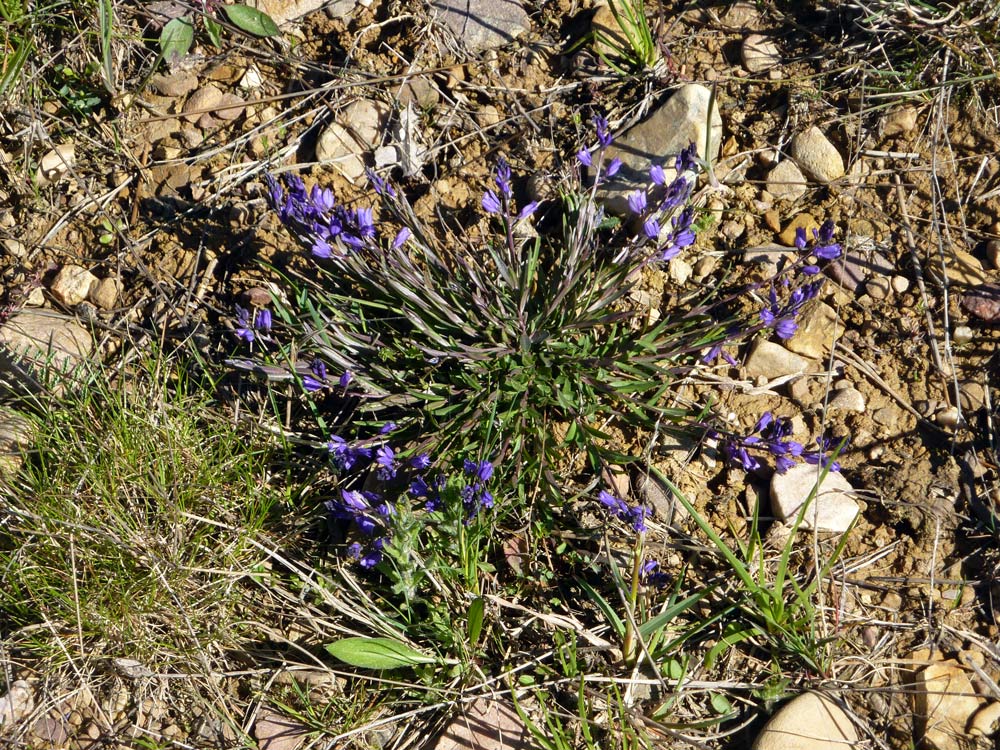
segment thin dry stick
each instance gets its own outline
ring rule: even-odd
[[[947,376],[943,366],[938,345],[938,339],[929,303],[921,265],[918,254],[899,176],[894,174],[892,178],[896,188],[897,199],[900,209],[904,235],[910,253],[916,279],[923,303],[934,365],[941,379],[945,399],[948,400],[948,393]]]

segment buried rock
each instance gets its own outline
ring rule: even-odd
[[[961,308],[968,313],[988,323],[995,323],[1000,322],[1000,284],[994,283],[985,283],[972,288],[962,295],[960,303]]]
[[[860,509],[853,497],[854,489],[846,479],[836,472],[829,472],[816,489],[821,470],[815,465],[804,463],[791,468],[783,474],[775,473],[772,478],[770,489],[772,512],[781,521],[794,522],[804,504],[809,500],[810,504],[798,529],[805,530],[815,529],[822,532],[843,533],[849,529]]]
[[[783,706],[767,723],[752,745],[751,750],[853,750],[860,747],[858,733],[853,723],[844,710],[831,699],[818,693],[808,692],[796,697]]]

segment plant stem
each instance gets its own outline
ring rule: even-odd
[[[632,668],[637,661],[636,624],[636,606],[638,598],[641,570],[644,536],[644,531],[636,535],[633,553],[633,564],[631,580],[631,587],[628,599],[629,610],[626,614],[625,632],[623,639],[623,656],[626,667]]]

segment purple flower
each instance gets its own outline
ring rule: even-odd
[[[655,164],[650,167],[649,174],[651,181],[655,184],[661,186],[665,185],[666,179],[662,165]]]
[[[487,213],[492,214],[498,213],[501,209],[500,199],[495,192],[491,190],[487,190],[484,194],[481,203],[482,207]]]
[[[396,250],[400,247],[411,237],[412,233],[410,229],[404,226],[396,235],[391,247]]]
[[[391,185],[384,179],[379,176],[373,171],[369,169],[365,171],[375,191],[379,195],[385,195],[389,197],[395,197],[395,192]]]
[[[237,319],[236,320],[237,324],[236,331],[237,336],[248,343],[252,343],[255,338],[255,333],[250,322],[250,311],[236,304]]]
[[[346,389],[350,383],[353,377],[352,371],[346,371],[339,377],[338,383],[341,388]]]
[[[493,471],[493,466],[489,461],[475,462],[465,459],[463,468],[466,474],[483,482],[487,481],[491,478]]]
[[[796,230],[794,244],[797,249],[804,250],[807,244],[807,237],[805,228],[799,226]]]
[[[381,481],[386,482],[390,481],[395,478],[397,471],[397,464],[394,451],[389,445],[383,445],[376,450],[375,461],[379,468],[376,470],[376,475]]]
[[[640,215],[644,212],[647,206],[647,197],[645,191],[637,190],[629,195],[627,201],[629,207],[633,214]]]
[[[675,170],[679,175],[687,171],[695,171],[697,164],[697,150],[695,142],[691,142],[688,146],[680,151],[677,156],[675,162]]]
[[[310,366],[311,374],[303,375],[303,386],[307,392],[314,392],[324,388],[326,384],[327,370],[325,364],[322,360],[317,358],[313,360]]]
[[[502,195],[509,198],[511,195],[511,170],[509,165],[506,160],[501,157],[497,163],[495,179],[496,184]]]
[[[661,228],[654,217],[649,217],[643,224],[643,232],[648,239],[657,239]]]
[[[426,453],[422,453],[415,456],[410,459],[410,466],[414,469],[421,471],[425,470],[430,467],[431,461],[430,456]]]
[[[609,511],[614,517],[630,523],[634,531],[638,533],[646,530],[645,520],[651,510],[646,505],[640,505],[633,507],[629,506],[625,501],[603,490],[599,494],[598,499]]]
[[[605,170],[605,176],[610,178],[617,174],[623,163],[621,159],[615,156],[609,163]]]
[[[596,115],[591,119],[595,127],[599,143],[602,148],[606,148],[611,145],[613,138],[610,132],[608,122],[605,118],[599,115]]]
[[[666,587],[670,581],[669,575],[661,570],[658,561],[654,560],[647,560],[642,565],[640,569],[640,580],[643,585],[661,589]]]
[[[379,431],[379,435],[386,435],[398,429],[398,425],[394,422],[389,421],[383,424]]]
[[[257,330],[265,332],[270,330],[272,326],[272,314],[270,310],[262,309],[257,311],[254,321],[254,326]]]
[[[520,211],[517,216],[518,221],[528,218],[536,211],[539,205],[538,201],[532,201],[523,207]]]
[[[583,165],[587,167],[591,167],[593,162],[590,152],[585,148],[581,148],[576,155],[577,160]]]

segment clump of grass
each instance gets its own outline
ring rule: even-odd
[[[218,648],[231,646],[242,637],[238,623],[248,617],[246,589],[238,582],[260,562],[261,554],[250,542],[269,518],[281,510],[282,494],[268,476],[273,449],[233,424],[211,414],[209,393],[179,371],[171,375],[154,367],[111,380],[101,373],[55,402],[36,405],[37,442],[20,473],[2,490],[4,499],[0,513],[0,636],[13,650],[62,663],[69,654],[82,655],[99,642],[101,655],[137,659],[161,671],[193,669]]]

